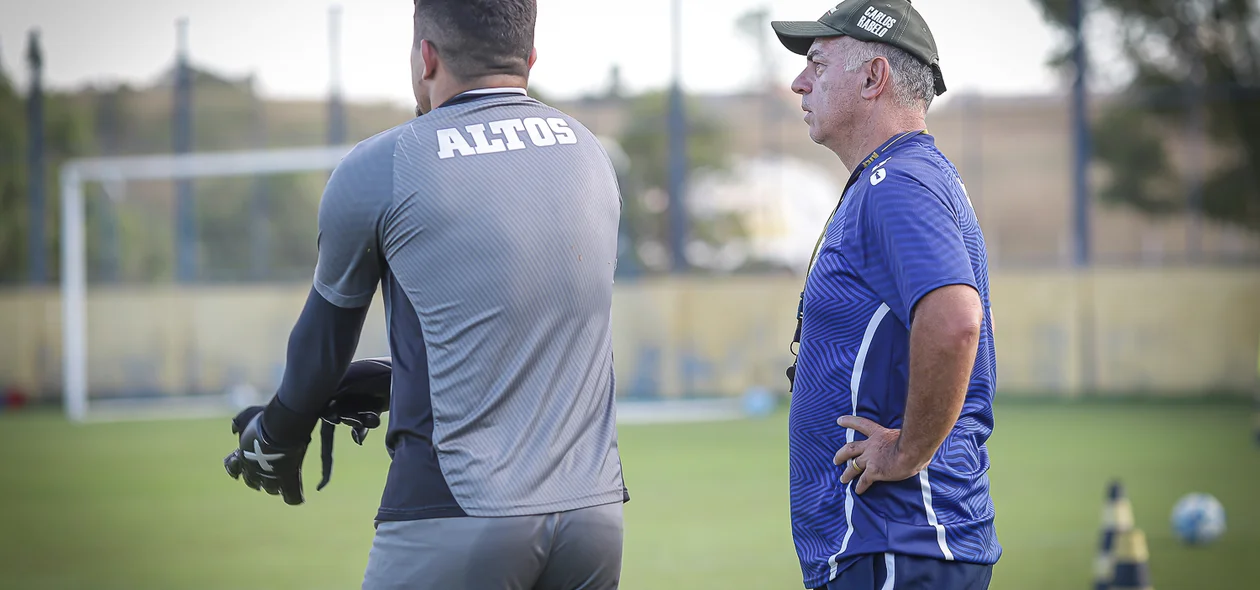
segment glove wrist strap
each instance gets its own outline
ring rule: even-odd
[[[273,397],[267,406],[261,418],[263,430],[272,443],[281,448],[304,445],[310,442],[312,430],[319,419],[317,416],[308,416],[295,412],[283,404],[278,395]]]

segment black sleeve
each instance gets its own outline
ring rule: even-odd
[[[322,410],[333,396],[355,353],[369,306],[349,308],[336,306],[325,299],[316,289],[312,288],[301,314],[289,337],[285,369],[279,388],[263,415],[263,428],[269,438],[280,447],[307,442]]]

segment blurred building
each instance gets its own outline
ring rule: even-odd
[[[959,169],[984,229],[992,265],[1057,266],[1071,263],[1072,197],[1070,105],[1067,95],[993,97],[962,94],[945,97],[929,111],[928,126],[938,145]],[[708,115],[722,121],[729,134],[733,166],[726,177],[696,171],[690,183],[692,206],[702,213],[732,208],[746,209],[747,227],[755,229],[756,256],[799,263],[802,247],[807,258],[815,237],[850,174],[836,156],[809,139],[796,96],[783,91],[770,103],[759,94],[692,97]],[[1157,219],[1134,210],[1095,203],[1092,207],[1092,239],[1096,263],[1106,265],[1158,265],[1186,263],[1192,220],[1183,215]],[[1243,230],[1205,221],[1200,229],[1200,260],[1209,263],[1260,263],[1260,236]],[[626,99],[614,96],[555,103],[603,136],[617,137],[627,123]],[[1097,111],[1109,104],[1106,97],[1095,97],[1093,104]],[[1094,173],[1094,186],[1101,186],[1102,173]],[[1185,138],[1170,137],[1174,147]]]

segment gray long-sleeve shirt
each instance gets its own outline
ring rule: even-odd
[[[313,288],[326,303],[348,312],[368,307],[379,284],[383,292],[393,364],[393,389],[386,443],[393,459],[377,519],[396,520],[465,515],[500,516],[549,513],[627,500],[617,447],[610,319],[620,200],[612,164],[596,137],[572,117],[524,95],[522,88],[466,92],[427,114],[360,143],[335,170],[326,188],[319,214],[319,256]],[[322,403],[295,387],[281,388],[280,398],[288,407],[305,409]],[[358,335],[353,320],[340,333]]]

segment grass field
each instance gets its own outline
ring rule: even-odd
[[[307,454],[307,505],[292,508],[225,476],[220,460],[233,447],[226,420],[69,425],[53,413],[0,414],[0,589],[357,589],[372,537],[371,523],[388,459],[377,431],[361,449],[340,432],[336,467],[331,485],[317,494],[318,452]],[[1153,582],[1156,590],[1260,589],[1260,450],[1251,441],[1249,407],[1216,405],[1092,404],[1085,405],[1006,403],[997,407],[997,429],[990,443],[998,532],[1005,552],[995,571],[993,589],[1088,589],[1105,485],[1111,477],[1122,477],[1150,545]],[[638,590],[684,588],[759,589],[802,588],[788,523],[785,413],[762,421],[622,426],[622,455],[632,500],[626,507],[627,526],[623,588]],[[1171,535],[1167,516],[1177,497],[1194,490],[1215,494],[1226,506],[1230,529],[1222,541],[1207,548],[1182,548]]]

